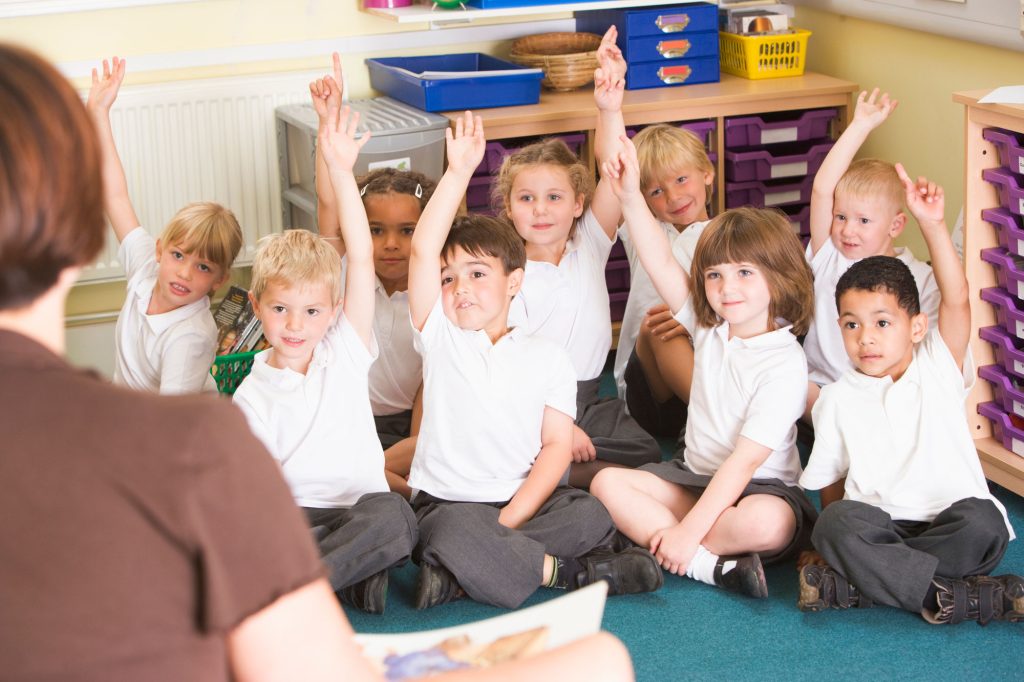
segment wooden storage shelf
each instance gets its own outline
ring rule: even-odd
[[[998,206],[1000,202],[996,190],[981,177],[983,169],[999,167],[1000,163],[997,149],[981,137],[984,128],[995,127],[1024,133],[1024,106],[993,104],[981,104],[977,101],[989,92],[985,90],[954,93],[953,100],[965,106],[964,261],[969,286],[972,316],[971,351],[976,367],[996,362],[992,346],[977,335],[980,328],[996,324],[995,313],[991,305],[980,298],[981,289],[998,285],[994,267],[981,260],[980,250],[999,245],[996,229],[981,218],[982,210]],[[1024,458],[1008,450],[994,438],[991,421],[977,413],[977,404],[993,400],[992,388],[988,382],[979,378],[967,401],[967,415],[985,474],[990,480],[1020,495],[1024,495]]]
[[[365,12],[399,24],[430,24],[434,26],[457,25],[492,19],[512,17],[524,17],[571,13],[579,11],[626,8],[653,7],[667,5],[688,4],[707,0],[594,0],[592,1],[485,9],[481,9],[468,6],[464,9],[447,10],[441,9],[432,10],[432,3],[418,3],[407,7],[385,8],[363,8]]]

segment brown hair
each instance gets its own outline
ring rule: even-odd
[[[517,269],[524,269],[526,264],[526,255],[524,241],[510,224],[488,216],[471,214],[457,217],[453,223],[442,249],[441,256],[443,261],[447,261],[458,247],[467,253],[478,256],[491,256],[499,259],[502,263],[505,274],[509,274]]]
[[[221,270],[222,276],[227,274],[242,245],[243,237],[241,229],[233,212],[220,204],[209,202],[195,202],[187,205],[178,211],[165,228],[160,238],[161,243],[165,248],[175,244],[187,253],[194,254],[217,265]]]
[[[902,209],[905,197],[905,189],[892,163],[873,158],[858,160],[852,163],[837,184],[835,194],[859,198],[880,198],[887,202],[894,216]]]
[[[715,169],[708,156],[702,141],[691,131],[672,125],[658,124],[645,127],[637,133],[633,140],[637,150],[637,157],[640,169],[640,185],[642,189],[650,186],[657,181],[659,176],[675,172],[683,168],[695,168],[704,173],[714,175]],[[707,195],[710,202],[710,190]]]
[[[280,233],[269,235],[259,240],[258,247],[253,263],[250,287],[253,297],[259,301],[270,282],[277,282],[288,288],[322,285],[328,287],[333,305],[341,299],[341,261],[337,251],[324,240],[304,229],[290,229]]]
[[[423,174],[415,171],[402,170],[390,167],[382,167],[369,172],[358,179],[357,184],[364,200],[370,196],[392,193],[409,195],[417,199],[421,213],[422,212],[433,193],[436,183]],[[416,194],[419,187],[419,195]]]
[[[520,171],[532,166],[553,165],[562,168],[567,172],[574,197],[584,195],[584,207],[588,206],[594,190],[593,175],[561,138],[548,138],[526,146],[510,155],[504,159],[492,190],[492,205],[497,208],[503,208],[507,210],[514,180]]]
[[[781,317],[791,324],[794,336],[806,333],[813,315],[813,276],[803,254],[802,247],[787,218],[779,210],[744,207],[728,210],[711,220],[698,240],[691,268],[691,286],[693,306],[699,325],[707,327],[715,326],[721,321],[708,302],[704,282],[704,274],[707,269],[725,263],[747,262],[758,266],[767,281],[770,293],[769,324]]]
[[[104,245],[106,229],[103,213],[100,151],[95,129],[80,97],[55,68],[28,50],[0,43],[0,233],[0,309],[15,309],[29,304],[52,287],[64,269],[91,263]]]

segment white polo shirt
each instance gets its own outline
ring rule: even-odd
[[[113,382],[138,390],[171,394],[183,394],[217,390],[209,371],[216,355],[217,328],[212,316],[208,297],[164,313],[153,315],[146,314],[160,270],[155,255],[156,241],[143,227],[136,227],[120,244],[119,257],[125,268],[127,280],[127,294],[115,328],[115,362]]]
[[[618,235],[625,248],[630,268],[630,290],[620,328],[614,366],[614,376],[619,397],[625,399],[625,384],[624,373],[627,362],[634,348],[640,327],[647,310],[663,303],[652,282],[642,265],[628,232],[628,226],[625,224],[619,228]],[[658,222],[669,241],[673,257],[689,273],[697,241],[709,221],[698,221],[690,225],[681,232],[677,231],[674,225],[664,222]]]
[[[522,288],[514,299],[509,312],[509,326],[521,328],[529,334],[548,339],[566,348],[580,381],[598,377],[603,370],[611,344],[610,304],[605,275],[605,268],[614,241],[608,238],[589,208],[578,220],[574,237],[568,242],[559,265],[527,260]]]
[[[789,485],[796,485],[801,469],[796,444],[796,423],[805,409],[807,389],[807,373],[805,357],[789,326],[746,339],[729,338],[729,324],[724,323],[712,328],[698,327],[690,299],[674,317],[692,333],[695,349],[695,367],[685,435],[684,459],[689,469],[702,475],[714,475],[723,463],[734,451],[739,437],[743,436],[773,451],[752,478],[777,478]]]
[[[540,451],[543,415],[546,405],[575,419],[576,403],[576,378],[566,352],[558,345],[515,328],[492,344],[485,331],[462,330],[445,316],[439,297],[420,332],[416,333],[417,348],[424,356],[424,411],[408,485],[445,500],[475,502],[505,502],[519,490]]]
[[[352,506],[363,494],[390,490],[385,478],[383,451],[375,430],[368,399],[367,384],[368,371],[377,354],[376,340],[369,351],[344,316],[340,315],[316,348],[306,374],[270,366],[267,362],[273,349],[255,355],[251,372],[234,393],[234,400],[244,413],[251,429],[279,463],[297,504],[304,507],[337,508]]]
[[[810,380],[820,385],[832,383],[852,367],[843,343],[835,298],[836,286],[840,278],[855,261],[846,258],[836,248],[829,238],[812,258],[810,243],[807,247],[806,255],[814,277],[815,314],[804,343]],[[928,315],[930,328],[937,328],[940,298],[937,284],[930,266],[916,259],[910,250],[901,247],[895,249],[896,257],[910,268],[918,287],[921,311]]]
[[[958,500],[971,497],[992,500],[1006,518],[1005,508],[989,492],[965,415],[965,401],[975,381],[975,371],[969,351],[960,371],[938,331],[933,329],[915,349],[912,361],[903,376],[894,383],[890,377],[869,377],[852,368],[834,383],[824,387],[812,411],[816,442],[800,483],[809,489],[820,489],[846,476],[845,498],[881,508],[895,520],[929,521]],[[1007,518],[1011,539],[1014,534]]]
[[[376,416],[392,415],[412,408],[416,393],[422,381],[422,362],[420,354],[414,349],[413,330],[410,319],[407,291],[397,291],[388,296],[382,282],[376,278],[373,331],[381,352],[369,372],[369,394],[372,413]],[[344,287],[348,258],[342,258],[342,282]]]

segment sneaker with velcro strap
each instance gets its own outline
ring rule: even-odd
[[[799,576],[799,596],[797,606],[802,612],[817,612],[827,609],[870,608],[874,603],[856,587],[848,582],[845,577],[826,565],[813,564],[802,567]]]
[[[959,579],[935,577],[932,582],[936,589],[937,611],[925,610],[922,614],[927,621],[936,624],[954,624],[966,621],[973,621],[985,625],[994,620],[1013,622],[1024,622],[1024,578],[1016,575],[986,576],[980,575]]]

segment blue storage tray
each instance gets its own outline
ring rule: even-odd
[[[461,53],[463,54],[366,59],[372,88],[401,101],[429,112],[435,112],[533,104],[538,103],[540,96],[540,82],[543,76],[542,69],[530,69],[480,53]],[[458,77],[421,77],[417,75],[429,72],[466,74]]]
[[[625,89],[630,90],[670,86],[675,87],[700,83],[715,82],[720,80],[719,60],[718,56],[687,59],[667,60],[656,62],[631,64],[627,72]]]
[[[628,40],[625,55],[631,67],[638,62],[661,61],[672,59],[711,56],[717,57],[719,53],[719,39],[717,30],[688,34],[684,37],[662,36],[647,36]]]
[[[465,0],[466,5],[482,9],[492,9],[514,7],[542,6],[562,4],[570,4],[576,2],[583,2],[587,0]]]

